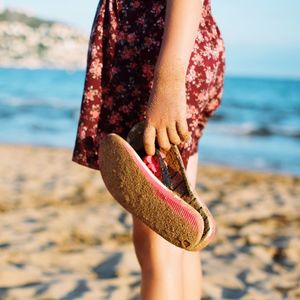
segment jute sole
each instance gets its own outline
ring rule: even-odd
[[[99,150],[99,168],[104,182],[108,190],[117,201],[127,210],[140,219],[154,231],[173,244],[184,249],[192,251],[198,250],[198,246],[201,241],[204,227],[204,221],[201,215],[196,210],[177,195],[163,185],[157,177],[152,173],[130,145],[121,137],[117,134],[111,133],[101,140]]]

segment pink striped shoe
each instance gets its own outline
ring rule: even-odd
[[[156,148],[156,153],[152,158],[146,155],[143,145],[143,138],[144,123],[141,122],[134,126],[128,135],[127,141],[115,133],[108,134],[100,143],[99,152],[99,168],[104,182],[108,190],[117,201],[128,211],[137,217],[157,233],[173,244],[186,250],[195,251],[202,249],[210,242],[215,234],[215,223],[212,216],[205,205],[190,188],[185,173],[182,160],[177,147],[173,145],[170,151],[164,155]]]

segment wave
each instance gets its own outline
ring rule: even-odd
[[[300,130],[296,129],[280,128],[265,127],[261,126],[249,131],[247,135],[256,136],[282,136],[287,137],[300,138]]]
[[[269,126],[254,124],[235,124],[237,125],[229,124],[224,124],[224,123],[213,127],[217,131],[222,132],[227,134],[248,136],[263,137],[279,136],[283,137],[294,138],[300,139],[300,128],[295,128],[279,126]]]
[[[30,107],[33,108],[39,108],[62,109],[74,109],[78,110],[80,105],[80,101],[72,103],[70,100],[56,99],[43,99],[41,98],[37,99],[15,98],[10,98],[8,99],[0,99],[0,106],[3,106],[17,108],[26,108]]]

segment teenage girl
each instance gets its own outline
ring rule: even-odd
[[[93,23],[90,37],[85,82],[72,161],[99,171],[98,154],[99,141],[109,133],[115,132],[126,139],[127,133],[139,121],[146,120],[146,129],[144,135],[144,146],[148,155],[154,155],[155,138],[161,149],[167,151],[172,143],[178,145],[191,184],[195,187],[198,155],[198,142],[208,119],[220,105],[222,96],[225,64],[225,51],[223,39],[211,12],[211,0],[100,0]],[[197,300],[201,299],[202,276],[200,252],[191,252],[175,246],[164,239],[132,215],[133,225],[133,241],[142,276],[140,300]]]

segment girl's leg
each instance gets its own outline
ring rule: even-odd
[[[202,278],[202,272],[200,255],[200,251],[193,252],[184,250],[183,257],[183,289],[184,295],[183,300],[201,300]],[[196,184],[197,168],[198,158],[198,151],[196,154],[192,155],[189,159],[186,172],[188,178],[191,184],[194,188]]]
[[[133,239],[136,255],[142,271],[142,276],[140,300],[183,300],[183,289],[182,285],[183,281],[182,272],[182,262],[183,250],[167,241],[147,226],[132,214],[133,220]]]

